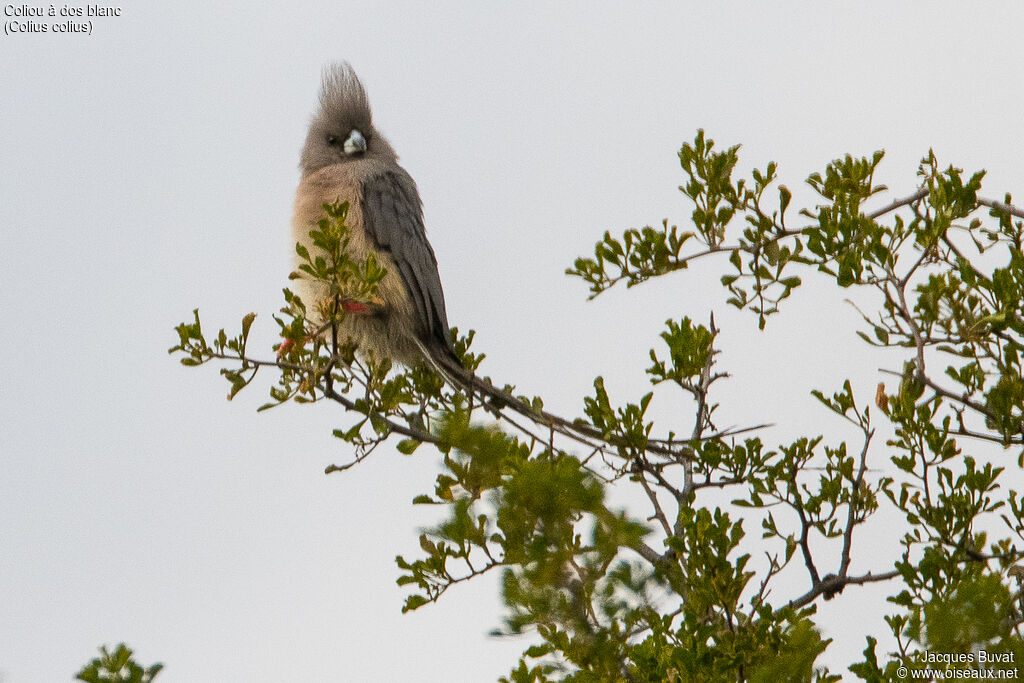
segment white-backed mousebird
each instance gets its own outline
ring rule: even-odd
[[[372,254],[386,273],[372,302],[342,302],[345,311],[338,328],[339,342],[352,341],[360,353],[388,357],[408,367],[425,361],[447,381],[468,392],[479,392],[491,399],[493,409],[507,407],[551,429],[578,439],[600,439],[603,434],[592,426],[566,420],[531,407],[464,369],[453,351],[443,293],[434,252],[426,236],[420,197],[413,179],[399,164],[395,151],[373,125],[367,94],[353,70],[346,62],[325,68],[319,98],[319,107],[311,121],[300,159],[301,178],[296,194],[292,236],[315,257],[318,251],[309,235],[324,215],[324,205],[347,202],[348,254],[358,264]],[[300,276],[295,287],[306,306],[309,319],[322,324],[318,304],[329,294],[326,284]]]
[[[292,236],[314,254],[310,234],[324,214],[324,204],[347,202],[348,254],[358,264],[372,253],[386,272],[372,307],[353,306],[343,317],[340,327],[341,341],[352,340],[361,352],[388,357],[407,366],[423,359],[435,365],[453,360],[443,293],[434,252],[426,237],[420,197],[413,179],[398,163],[396,152],[373,125],[368,99],[361,83],[349,64],[343,63],[325,68],[319,99],[319,108],[312,119],[301,155],[301,178],[296,194]],[[309,279],[299,279],[296,288],[315,322],[316,303],[327,295],[326,285]]]

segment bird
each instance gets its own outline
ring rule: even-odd
[[[360,353],[391,359],[409,367],[425,360],[439,370],[445,366],[462,368],[453,351],[444,298],[436,257],[426,233],[421,199],[414,179],[398,162],[398,155],[385,137],[375,128],[366,90],[350,64],[341,61],[323,69],[318,108],[312,117],[300,156],[300,180],[296,192],[292,224],[293,238],[311,253],[316,253],[310,234],[324,214],[324,204],[347,202],[348,254],[358,264],[371,255],[386,272],[373,301],[348,305],[338,327],[342,341],[351,341]],[[316,304],[327,295],[327,284],[300,277],[295,288],[316,323]],[[296,253],[294,260],[298,266],[302,258]]]
[[[300,180],[296,191],[292,227],[295,242],[315,257],[317,249],[310,234],[325,215],[324,205],[347,202],[348,256],[359,264],[372,255],[386,272],[372,301],[342,302],[343,315],[337,325],[339,341],[353,343],[358,353],[380,360],[384,357],[410,368],[424,362],[456,389],[488,398],[488,409],[497,413],[506,407],[552,430],[579,439],[601,438],[602,431],[578,421],[569,421],[524,402],[465,369],[454,350],[435,253],[426,235],[422,204],[415,181],[398,162],[398,155],[384,136],[375,128],[366,91],[351,65],[343,61],[324,68],[319,95],[319,105],[312,118],[300,156]],[[324,328],[325,322],[317,304],[329,296],[327,284],[300,276],[295,287],[307,310],[307,319]],[[303,260],[297,248],[293,262],[300,266]]]

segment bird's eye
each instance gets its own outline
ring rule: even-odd
[[[332,135],[327,135],[326,140],[327,144],[333,146],[337,145],[339,141],[337,137]]]

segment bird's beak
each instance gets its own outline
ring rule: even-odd
[[[357,129],[353,129],[344,143],[343,149],[346,154],[352,154],[365,152],[367,147],[366,140],[361,132]]]

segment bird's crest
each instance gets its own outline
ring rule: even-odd
[[[320,113],[327,121],[344,121],[356,127],[367,126],[371,123],[371,113],[368,99],[364,87],[348,62],[340,62],[324,67],[319,97]]]

